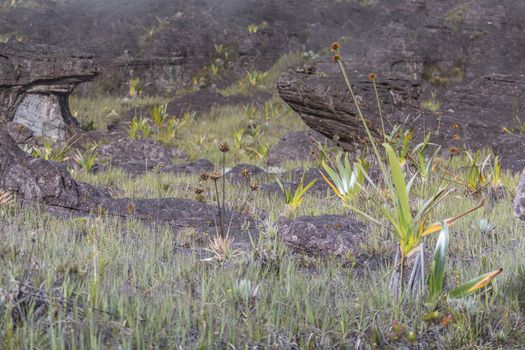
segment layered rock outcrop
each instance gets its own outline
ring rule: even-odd
[[[72,51],[44,45],[0,44],[0,120],[7,122],[12,121],[25,126],[32,131],[35,136],[45,136],[55,140],[63,140],[67,138],[70,131],[78,126],[78,122],[70,113],[68,103],[68,97],[78,84],[93,79],[98,72],[93,62],[93,56],[79,51]]]
[[[477,2],[423,1],[378,2],[356,16],[350,40],[342,42],[342,52],[360,104],[368,121],[377,134],[380,124],[372,83],[367,77],[369,72],[377,72],[377,83],[388,130],[395,124],[403,124],[414,129],[421,135],[426,129],[434,134],[433,141],[445,146],[473,148],[491,147],[501,154],[503,166],[519,171],[525,164],[525,155],[523,151],[522,116],[525,111],[525,48],[524,42],[525,34],[525,3],[517,1],[501,2],[482,0]],[[330,138],[337,138],[348,146],[364,135],[362,126],[337,65],[323,61],[318,63],[314,74],[288,73],[280,78],[277,85],[280,96],[300,114],[306,124]]]

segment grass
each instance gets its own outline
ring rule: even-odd
[[[223,95],[250,94],[256,91],[262,91],[271,93],[275,92],[275,83],[278,77],[290,69],[294,69],[298,68],[310,60],[301,52],[295,52],[293,53],[286,54],[279,58],[269,70],[265,72],[251,71],[247,71],[245,77],[238,81],[236,83],[222,91]]]
[[[506,274],[491,291],[447,306],[446,312],[453,314],[453,321],[446,327],[421,321],[424,306],[407,305],[401,309],[390,300],[388,285],[379,283],[378,288],[371,289],[390,268],[389,263],[370,269],[363,266],[347,267],[332,259],[310,259],[287,252],[271,271],[250,251],[244,251],[240,258],[220,264],[205,263],[201,259],[202,249],[191,244],[199,238],[196,232],[175,235],[166,228],[151,229],[132,219],[120,222],[108,218],[78,219],[59,219],[46,214],[17,208],[1,212],[0,259],[5,267],[0,273],[0,287],[12,286],[16,277],[24,274],[32,248],[31,237],[37,237],[32,256],[31,283],[36,286],[42,285],[49,292],[57,279],[65,278],[59,293],[75,301],[78,314],[70,315],[58,306],[52,315],[13,328],[9,312],[0,312],[0,340],[17,348],[102,348],[119,345],[123,348],[214,348],[229,344],[236,347],[248,344],[269,347],[353,347],[358,343],[372,345],[375,334],[392,346],[405,343],[390,341],[386,336],[394,319],[416,331],[418,344],[439,344],[444,348],[481,347],[514,347],[525,344],[523,317],[524,297],[520,287],[525,284],[522,267],[525,262],[525,247],[521,240],[523,225],[513,218],[510,197],[492,206],[488,206],[453,227],[450,250],[452,263],[447,272],[461,281],[478,274],[484,263],[489,268],[503,265]],[[115,171],[81,179],[92,183],[116,185],[123,191],[123,196],[150,197],[191,197],[191,185],[197,182],[197,177],[147,174],[133,179]],[[307,193],[299,215],[343,214],[336,198],[329,194]],[[367,233],[369,240],[361,249],[369,254],[392,254],[395,246],[381,228],[371,227]],[[258,191],[251,205],[253,212],[268,212],[272,218],[278,217],[285,205],[283,197]],[[435,212],[436,217],[447,217],[452,212],[466,210],[477,200],[458,192]],[[482,217],[497,227],[490,236],[482,236],[477,223]],[[517,177],[507,173],[503,177],[503,183],[511,188],[517,184]],[[228,203],[246,189],[233,185]],[[372,212],[369,202],[356,199],[354,204]],[[486,256],[486,263],[479,257]]]
[[[59,218],[40,211],[21,208],[10,201],[0,207],[0,281],[0,349],[137,348],[355,348],[516,348],[525,346],[525,246],[522,238],[524,225],[513,216],[511,190],[517,187],[518,175],[503,171],[500,183],[507,188],[507,196],[498,201],[487,201],[483,208],[464,218],[451,227],[448,263],[445,270],[447,291],[481,273],[503,267],[504,273],[481,293],[464,299],[441,302],[436,310],[423,303],[392,298],[387,276],[394,266],[392,260],[398,245],[385,226],[369,225],[364,228],[365,240],[359,245],[360,257],[313,257],[292,252],[281,243],[276,228],[279,218],[286,214],[287,203],[282,193],[260,190],[254,193],[245,210],[257,221],[260,231],[252,246],[234,254],[228,259],[210,259],[210,237],[190,228],[174,234],[168,227],[147,225],[132,218],[118,220],[102,216],[87,218]],[[194,117],[169,144],[184,149],[192,159],[207,158],[220,165],[222,156],[216,147],[223,142],[230,144],[226,167],[242,162],[265,166],[266,160],[250,150],[257,145],[272,146],[286,131],[305,130],[300,118],[275,98],[262,105],[224,106]],[[194,199],[200,176],[150,173],[132,177],[117,169],[101,172],[76,171],[72,174],[78,180],[111,190],[115,197]],[[461,181],[466,178],[466,156],[462,154],[450,159],[436,158],[434,172],[424,181],[415,181],[409,200],[417,204],[441,185],[455,186],[457,191],[445,198],[428,219],[430,223],[466,211],[479,203],[479,197],[469,192]],[[127,110],[167,102],[159,97],[133,99],[129,102],[109,97],[94,99],[71,99],[72,109],[81,120],[93,120],[97,129],[106,128],[109,114],[117,118]],[[33,286],[46,292],[51,306],[40,315],[31,312],[16,324],[12,319],[13,299],[19,289],[16,279],[25,278]],[[308,191],[293,216],[351,215],[329,188],[325,191]],[[349,205],[374,217],[381,217],[379,192],[364,190],[346,198]],[[251,188],[241,184],[227,184],[225,203],[238,211]],[[282,169],[320,167],[318,159],[305,162],[289,162]],[[265,75],[270,82],[295,56],[290,56]],[[203,196],[210,203],[215,190],[209,185],[203,185]],[[437,237],[430,236],[425,247],[431,254]],[[275,181],[273,175],[262,179],[263,183]],[[63,299],[72,303],[64,307]]]
[[[81,124],[87,124],[93,121],[95,130],[107,130],[107,126],[111,123],[123,117],[125,112],[135,109],[157,105],[166,104],[169,100],[164,97],[141,97],[126,100],[122,98],[109,96],[90,98],[82,98],[71,96],[69,100],[70,108],[73,115],[78,119]]]

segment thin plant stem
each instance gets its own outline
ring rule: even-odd
[[[379,96],[375,79],[372,80],[377,106],[380,117],[382,130],[383,138],[383,140],[386,144],[386,135],[385,131],[383,115],[381,107],[380,102]]]
[[[355,105],[356,109],[370,141],[375,154],[377,159],[384,178],[389,188],[391,194],[395,193],[394,192],[393,186],[389,178],[388,173],[384,164],[373,137],[369,129],[358,102],[356,97],[353,91],[350,80],[346,71],[346,68],[342,60],[342,59],[338,60],[339,66],[343,76],[345,82],[349,90],[351,96]]]
[[[221,237],[224,238],[223,226],[222,221],[222,215],[221,204],[218,186],[217,184],[217,180],[214,179],[214,184],[217,200],[218,211],[219,217],[219,232]]]
[[[224,216],[225,206],[226,201],[225,200],[225,170],[226,154],[227,153],[223,152],[222,163],[222,202],[221,221],[221,231],[224,238],[224,229],[222,226],[223,219],[222,216]]]
[[[252,188],[241,207],[240,212],[241,214],[244,210],[250,198],[254,191]],[[233,210],[231,213],[227,231],[226,235],[229,236],[229,232],[230,232],[233,219]]]

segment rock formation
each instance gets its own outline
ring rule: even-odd
[[[501,152],[506,166],[519,171],[523,166],[525,155],[522,151],[517,160],[516,150],[522,138],[519,134],[512,137],[503,131],[503,126],[511,130],[516,122],[516,116],[511,109],[525,107],[525,79],[521,80],[497,74],[491,74],[477,79],[466,85],[459,86],[448,91],[440,102],[442,111],[438,112],[429,111],[424,108],[426,100],[421,97],[421,82],[412,82],[395,78],[381,80],[377,82],[381,102],[381,108],[384,114],[387,132],[395,125],[405,125],[409,128],[415,128],[416,133],[421,137],[424,131],[432,131],[433,141],[445,146],[464,146],[471,149],[490,147]],[[350,149],[352,145],[365,137],[364,128],[342,78],[340,74],[333,72],[327,76],[299,74],[283,76],[278,81],[279,94],[293,109],[299,113],[306,124],[331,139],[337,139]],[[352,80],[357,98],[369,125],[377,137],[380,133],[381,125],[372,84],[366,77],[353,76]]]
[[[122,218],[133,217],[149,223],[159,223],[169,225],[177,231],[184,228],[193,228],[201,232],[215,233],[216,224],[216,207],[206,204],[189,200],[173,198],[169,199],[114,199],[106,192],[87,184],[76,182],[70,175],[64,165],[51,161],[46,161],[29,156],[23,152],[5,130],[0,129],[0,189],[14,194],[20,202],[28,206],[38,206],[42,205],[50,212],[62,215],[81,215],[100,214]],[[232,233],[237,234],[241,233],[241,227],[252,227],[250,218],[244,215],[226,210],[225,217],[228,223],[232,217]]]
[[[514,141],[523,141],[519,131],[525,104],[525,68],[523,39],[525,34],[525,3],[517,1],[498,3],[488,0],[453,5],[452,1],[403,1],[372,6],[360,14],[361,22],[356,21],[349,42],[342,42],[342,52],[359,101],[370,124],[376,131],[381,128],[371,81],[367,80],[369,72],[377,72],[377,84],[388,131],[392,124],[405,124],[416,129],[420,136],[425,129],[434,132],[433,141],[442,145],[473,148],[490,147],[502,153],[503,166],[520,171],[524,164],[525,155]],[[357,117],[355,108],[336,64],[323,61],[317,65],[315,74],[289,73],[280,78],[277,85],[280,96],[301,115],[306,124],[330,138],[339,138],[347,147],[364,135],[362,125]],[[510,130],[514,135],[504,134],[503,128]]]
[[[68,102],[69,95],[77,85],[95,77],[97,71],[93,63],[93,56],[82,52],[73,51],[42,45],[0,44],[0,121],[8,122],[12,121],[25,126],[32,131],[35,136],[45,136],[55,140],[64,140],[71,129],[77,127],[78,123],[69,111]]]

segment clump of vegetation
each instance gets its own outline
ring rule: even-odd
[[[56,144],[50,139],[43,139],[41,145],[37,146],[25,147],[24,150],[27,153],[31,154],[33,157],[38,158],[45,160],[50,160],[60,162],[66,161],[69,157],[69,153],[71,148],[76,141],[73,138],[63,143]]]
[[[487,188],[515,187],[519,178],[501,170],[499,158],[450,148],[447,159],[438,154],[439,147],[431,143],[431,129],[417,145],[412,130],[402,125],[385,130],[390,125],[380,110],[382,130],[379,140],[370,137],[371,152],[364,152],[361,159],[353,159],[347,154],[323,151],[322,158],[284,167],[320,167],[330,193],[312,190],[303,178],[298,186],[283,186],[283,195],[260,190],[247,171],[243,183],[226,182],[227,167],[238,162],[267,163],[261,147],[269,148],[287,130],[300,130],[305,126],[282,102],[274,99],[260,105],[228,106],[215,109],[198,118],[189,118],[182,128],[165,136],[194,157],[210,158],[219,166],[215,172],[200,174],[146,174],[133,177],[115,168],[100,172],[88,171],[96,161],[96,146],[72,156],[84,171],[73,172],[76,179],[101,187],[114,189],[119,198],[160,198],[173,197],[205,201],[215,212],[215,232],[207,233],[188,228],[173,233],[173,227],[145,224],[133,218],[115,218],[98,211],[86,218],[64,218],[20,206],[13,191],[0,188],[0,301],[0,348],[219,348],[223,347],[296,348],[426,348],[435,344],[443,348],[517,348],[525,344],[523,313],[525,302],[523,286],[525,247],[522,243],[522,226],[513,219],[511,200],[481,201]],[[284,213],[292,216],[361,213],[371,225],[363,226],[358,250],[364,253],[347,264],[345,257],[311,256],[294,252],[281,239],[282,200],[296,209]],[[138,96],[124,103],[121,99],[75,100],[81,118],[92,118],[97,128],[106,126],[105,115],[115,108],[116,115],[135,107],[156,105],[147,118],[136,117],[136,137],[157,137],[168,130],[171,116],[166,113],[165,100]],[[257,235],[231,231],[230,223],[236,212],[248,213],[257,226]],[[50,142],[39,151],[43,158],[64,160],[72,155]]]
[[[386,162],[383,158],[370,131],[353,91],[344,62],[339,51],[339,44],[335,43],[331,47],[335,53],[334,60],[338,64],[349,92],[373,149],[375,157],[382,174],[382,181],[386,188],[386,195],[379,187],[383,184],[377,184],[367,176],[368,183],[377,191],[379,199],[377,204],[384,219],[391,225],[387,228],[398,242],[399,247],[392,272],[391,287],[395,300],[408,289],[413,297],[422,292],[422,287],[425,277],[422,239],[430,234],[440,231],[429,283],[429,299],[436,299],[442,292],[444,278],[445,260],[448,250],[448,226],[456,222],[456,220],[481,207],[483,203],[478,206],[452,218],[446,219],[441,223],[427,224],[432,211],[451,191],[438,187],[414,209],[411,203],[411,190],[414,184],[418,179],[418,173],[414,174],[407,183],[405,179],[406,173],[403,168],[408,150],[408,145],[411,139],[411,132],[406,132],[401,134],[402,145],[397,152],[388,141],[393,138],[382,137],[387,142],[383,143],[386,155]],[[461,297],[469,295],[490,283],[502,270],[498,269],[494,272],[483,275],[457,287],[448,295],[452,297]],[[477,163],[479,152],[475,157],[470,156],[471,165],[467,175],[467,187],[477,192],[481,182],[485,179],[482,174],[484,165],[479,169]],[[354,205],[343,200],[343,204],[378,225],[384,225],[381,219],[373,216],[359,209]],[[410,279],[404,279],[405,268],[411,268]],[[408,266],[408,257],[417,256],[412,266]],[[361,165],[360,170],[367,173]],[[340,193],[336,187],[336,194]]]
[[[181,117],[171,116],[167,113],[167,104],[163,105],[155,105],[151,107],[150,112],[151,119],[140,117],[141,118],[134,117],[129,125],[128,131],[128,135],[131,139],[146,138],[153,138],[165,144],[172,144],[183,126],[189,122],[193,118],[195,114],[186,112]]]
[[[276,180],[280,188],[285,200],[286,206],[286,212],[290,212],[291,214],[295,214],[301,205],[303,201],[305,195],[312,187],[318,181],[315,178],[306,185],[304,184],[305,178],[304,172],[295,190],[291,187],[286,187],[276,176]]]

